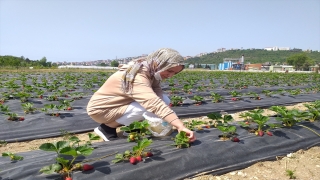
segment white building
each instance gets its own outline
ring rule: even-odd
[[[274,46],[276,47],[268,47],[264,48],[264,50],[271,51],[285,50],[290,50],[290,47],[280,47]]]

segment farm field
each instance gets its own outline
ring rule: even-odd
[[[163,82],[163,89],[169,96],[171,100],[171,106],[181,118],[186,119],[186,125],[195,130],[199,139],[188,148],[179,149],[169,145],[174,143],[172,139],[176,133],[164,138],[151,138],[153,142],[150,146],[153,156],[134,166],[128,163],[112,163],[116,153],[122,153],[126,150],[132,149],[133,142],[128,143],[126,138],[111,142],[102,142],[91,137],[94,149],[92,154],[84,154],[76,160],[79,162],[94,158],[98,159],[89,163],[96,167],[94,171],[72,173],[75,179],[129,179],[134,177],[144,179],[184,179],[205,172],[216,175],[230,173],[230,179],[243,178],[243,174],[239,173],[233,174],[234,170],[243,169],[255,163],[268,160],[273,160],[277,156],[282,156],[301,149],[306,150],[312,147],[311,151],[316,153],[319,145],[319,139],[320,127],[319,122],[320,78],[319,74],[297,74],[233,72],[197,71],[185,71],[168,80]],[[15,153],[24,156],[24,160],[13,163],[4,157],[0,158],[0,178],[6,179],[18,179],[24,177],[28,179],[52,179],[59,178],[58,174],[46,175],[38,172],[43,166],[54,163],[55,154],[47,151],[39,150],[34,146],[28,151],[20,151],[12,146],[16,142],[30,142],[48,138],[47,141],[61,135],[91,133],[97,125],[86,113],[86,105],[94,91],[100,87],[112,72],[104,71],[81,72],[73,71],[67,72],[2,73],[0,87],[1,114],[0,119],[0,139],[3,145],[2,149],[9,147]],[[304,108],[287,110],[286,106],[300,104]],[[228,119],[228,114],[243,112],[239,116]],[[262,114],[262,109],[268,110],[272,114]],[[34,164],[32,169],[25,171],[29,164]],[[218,178],[204,175],[196,178]],[[240,142],[232,142],[234,137],[240,138]],[[313,157],[320,166],[317,153]],[[272,132],[272,137],[266,134]],[[300,175],[297,169],[296,176]],[[227,178],[222,175],[220,178]],[[178,169],[179,173],[174,172]]]

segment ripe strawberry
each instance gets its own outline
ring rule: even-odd
[[[267,134],[267,135],[272,136],[273,136],[272,132],[268,131]]]
[[[67,107],[68,112],[69,111],[72,110],[72,107]]]
[[[239,138],[235,137],[234,136],[231,140],[231,141],[236,142],[240,142]]]
[[[248,120],[247,122],[246,120],[245,124],[249,124]]]
[[[264,134],[264,133],[261,129],[259,132],[258,130],[258,135],[261,136],[265,135]]]
[[[42,99],[43,99],[43,95],[40,95],[39,98]]]
[[[206,125],[206,128],[209,129],[211,127],[208,125]]]
[[[147,152],[146,156],[148,157],[152,157],[153,155],[153,153],[149,152]]]
[[[58,117],[61,115],[58,113],[56,113],[55,116]]]
[[[129,160],[131,164],[136,164],[137,163],[137,159],[135,157],[131,157]]]
[[[19,121],[24,121],[26,119],[23,117],[19,117]]]
[[[169,106],[172,107],[173,105],[174,104],[170,103]]]
[[[72,178],[70,177],[66,177],[65,180],[72,180]]]
[[[91,165],[87,164],[83,164],[82,169],[84,171],[92,170],[94,167]]]
[[[137,156],[136,158],[138,162],[141,162],[142,161],[142,157],[141,156]]]

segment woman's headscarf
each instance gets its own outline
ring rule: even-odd
[[[134,60],[129,63],[129,66],[124,73],[121,80],[122,80],[122,91],[126,93],[131,93],[132,91],[132,85],[135,77],[141,67],[142,66],[143,66],[147,67],[151,76],[154,76],[155,73],[159,73],[168,69],[176,66],[183,65],[184,61],[183,57],[175,50],[168,48],[162,48],[150,54],[144,59],[140,59]]]

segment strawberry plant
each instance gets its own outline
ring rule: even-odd
[[[293,90],[288,90],[288,92],[293,96],[298,95],[302,92],[301,91],[300,89],[297,89]]]
[[[33,108],[34,104],[32,103],[25,103],[21,104],[22,106],[22,108],[26,114],[33,113],[38,109],[34,107]]]
[[[241,98],[242,94],[240,92],[236,91],[231,91],[228,93],[232,96],[231,100],[233,101],[237,101],[243,99]]]
[[[222,114],[213,112],[207,115],[210,119],[215,120],[214,126],[218,128],[222,133],[222,135],[220,136],[222,140],[226,140],[230,138],[231,136],[235,134],[236,130],[236,126],[230,125],[229,122],[233,121],[233,117],[230,115],[226,115],[222,116]]]
[[[170,101],[171,101],[169,105],[169,106],[173,107],[171,106],[178,106],[182,104],[183,100],[181,96],[171,96]]]
[[[305,107],[307,107],[308,111],[310,114],[310,118],[308,120],[311,122],[313,122],[317,120],[320,120],[320,101],[318,100],[314,102],[309,104],[304,104]]]
[[[94,168],[85,164],[75,163],[75,160],[80,156],[86,156],[91,155],[94,149],[90,145],[86,144],[80,144],[80,140],[77,137],[73,136],[67,141],[60,141],[52,143],[45,143],[41,145],[40,145],[39,149],[45,151],[50,151],[55,152],[57,153],[56,162],[56,163],[47,166],[41,167],[40,172],[47,174],[58,173],[65,177],[70,177],[70,175],[73,171],[78,170],[86,170]],[[70,156],[72,160],[67,159],[68,156]],[[89,138],[90,140],[90,135]]]
[[[187,121],[183,122],[184,126],[189,129],[193,131],[196,130],[202,130],[202,126],[200,126],[204,124],[204,123],[203,121],[193,120],[191,121]]]
[[[254,113],[250,115],[250,116],[255,123],[257,123],[258,126],[257,131],[256,131],[259,136],[262,136],[264,131],[263,132],[263,128],[267,125],[265,124],[269,121],[269,117],[267,116],[263,116],[262,114],[258,113]]]
[[[82,98],[83,98],[84,93],[79,92],[75,92],[71,94],[72,99],[74,100],[78,100]]]
[[[115,155],[115,159],[111,161],[114,163],[116,163],[124,161],[130,161],[131,164],[135,164],[141,161],[143,157],[151,157],[153,154],[150,152],[146,152],[144,151],[147,147],[151,145],[152,141],[151,139],[149,140],[146,138],[137,141],[137,145],[132,148],[132,151],[126,150],[123,155],[120,153]]]
[[[2,97],[1,99],[0,97],[0,104],[4,104],[6,100],[6,99]]]
[[[201,105],[204,99],[202,96],[194,95],[195,96],[191,99],[195,100],[195,105]]]
[[[9,116],[8,119],[9,120],[14,121],[19,119],[18,115],[16,113],[12,112],[8,112],[5,114]]]
[[[277,91],[280,95],[284,96],[286,92],[286,90],[285,90],[281,88],[282,89],[278,89]]]
[[[170,86],[174,86],[175,84],[174,79],[167,79],[169,87]]]
[[[183,91],[186,93],[187,93],[191,94],[192,86],[193,85],[187,84],[186,83],[183,87]]]
[[[233,117],[230,115],[226,115],[222,116],[222,114],[214,112],[209,114],[208,113],[207,117],[213,120],[215,120],[214,124],[212,124],[216,127],[220,125],[221,126],[227,125],[229,121],[230,122],[233,121]]]
[[[150,135],[151,133],[148,129],[150,125],[149,125],[148,121],[144,120],[146,121],[138,122],[140,121],[136,121],[132,123],[128,126],[124,126],[119,129],[128,133],[129,133],[128,138],[127,136],[127,141],[129,142],[133,142],[138,141],[144,138],[145,135]]]
[[[230,138],[230,136],[231,138],[234,133],[235,135],[236,130],[236,126],[234,126],[229,124],[226,124],[222,125],[218,125],[217,128],[223,133],[221,134],[223,135],[219,136],[222,140],[226,140]]]
[[[261,100],[260,96],[258,96],[260,95],[254,92],[250,92],[250,93],[247,94],[252,96],[250,96],[250,99]]]
[[[19,97],[21,102],[25,102],[29,100],[27,99],[32,95],[28,93],[27,93],[23,91],[21,92],[16,93],[16,97],[17,95]]]
[[[23,157],[10,152],[4,152],[3,154],[2,152],[2,157],[9,157],[11,161],[19,161],[23,160]]]
[[[43,98],[44,90],[38,89],[35,90],[37,95],[41,100]]]
[[[306,118],[309,117],[309,113],[307,112],[302,112],[302,113],[295,109],[289,110],[285,108],[287,107],[279,106],[273,106],[269,109],[276,112],[277,112],[278,117],[276,117],[276,120],[281,121],[283,125],[287,127],[291,127],[295,125],[297,123],[304,119],[308,119]]]
[[[45,112],[48,115],[52,116],[56,116],[56,117],[60,116],[60,113],[59,112],[65,108],[65,106],[60,104],[61,105],[51,104],[45,104],[43,109],[42,107],[41,110],[41,111]]]
[[[170,90],[170,95],[171,95],[176,93],[178,89],[174,87],[171,87]]]
[[[10,112],[9,106],[7,105],[0,104],[0,109],[1,111],[0,112],[4,114],[8,113],[9,112]]]
[[[270,97],[273,95],[271,94],[275,94],[271,91],[267,90],[264,90],[261,92],[265,94],[265,96]]]
[[[211,97],[213,98],[212,102],[217,103],[222,102],[224,99],[224,97],[217,93],[213,93],[215,92],[211,93]]]
[[[190,147],[190,143],[189,138],[186,132],[182,131],[180,132],[175,136],[174,140],[174,144],[171,144],[177,147],[178,148],[188,148]]]
[[[46,99],[49,101],[58,101],[59,100],[57,96],[55,95],[49,95]]]

